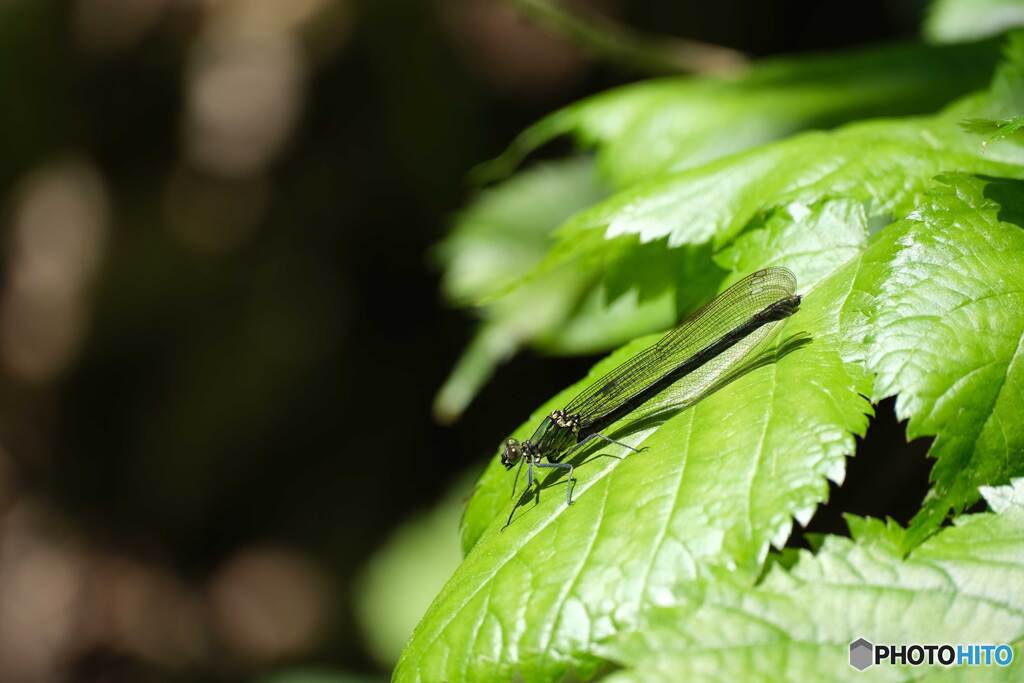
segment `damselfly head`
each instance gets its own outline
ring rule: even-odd
[[[522,455],[522,449],[520,444],[515,438],[509,438],[505,443],[501,459],[506,469],[511,469],[519,460]]]

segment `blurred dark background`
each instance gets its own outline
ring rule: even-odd
[[[472,331],[472,320],[443,306],[427,251],[473,192],[464,179],[471,166],[498,154],[520,129],[564,103],[649,75],[596,60],[493,0],[4,0],[0,5],[0,177],[3,195],[3,273],[0,307],[0,681],[246,680],[296,663],[381,676],[386,666],[372,659],[355,616],[353,581],[398,522],[431,507],[458,474],[491,454],[499,440],[545,398],[583,373],[592,359],[553,360],[524,355],[502,369],[458,424],[440,428],[431,418],[430,402]],[[923,2],[630,2],[595,0],[581,3],[639,29],[713,42],[759,56],[856,45],[918,34]]]

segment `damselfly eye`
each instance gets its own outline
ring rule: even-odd
[[[509,438],[506,442],[502,455],[502,462],[507,468],[517,462],[520,457],[520,450],[519,443],[514,439]]]

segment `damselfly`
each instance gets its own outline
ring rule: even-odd
[[[529,439],[521,442],[511,437],[505,441],[501,459],[506,469],[526,462],[529,488],[533,482],[533,468],[560,468],[567,471],[567,504],[572,502],[573,465],[563,461],[568,455],[597,439],[635,451],[632,447],[600,433],[768,324],[785,319],[797,310],[802,297],[795,294],[796,282],[794,275],[787,268],[771,267],[753,273],[730,287],[655,343],[608,373],[572,399],[564,408],[554,411],[543,420]]]

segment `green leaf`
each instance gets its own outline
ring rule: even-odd
[[[600,262],[607,266],[610,243],[626,235],[647,242],[666,239],[669,247],[710,242],[719,247],[725,246],[756,218],[795,203],[811,206],[825,199],[850,199],[867,205],[869,217],[908,213],[916,197],[936,173],[953,170],[1010,176],[1024,175],[1020,166],[1021,154],[1015,150],[986,155],[976,140],[956,125],[967,112],[984,110],[985,99],[974,98],[936,117],[877,121],[853,124],[830,133],[809,133],[633,187],[576,216],[558,232],[558,242],[538,271],[568,262],[588,264]]]
[[[435,250],[435,258],[445,267],[442,288],[448,300],[458,304],[472,303],[504,288],[541,260],[549,247],[552,230],[578,211],[590,206],[606,196],[606,191],[595,176],[592,160],[585,158],[574,158],[539,165],[497,186],[484,191],[456,217],[452,231]]]
[[[638,336],[669,327],[676,322],[676,291],[665,289],[653,298],[641,301],[637,289],[625,292],[610,302],[607,290],[596,286],[589,291],[576,309],[559,325],[548,328],[534,340],[534,346],[543,352],[560,355],[589,355],[603,352]]]
[[[668,327],[712,293],[723,275],[710,261],[710,253],[705,248],[665,250],[661,245],[623,245],[617,273],[611,273],[602,288],[597,268],[582,268],[572,264],[550,270],[521,287],[507,291],[507,285],[538,263],[550,243],[550,232],[574,211],[594,203],[602,195],[588,160],[573,160],[540,166],[488,191],[461,215],[451,236],[438,248],[437,256],[446,266],[444,287],[451,301],[462,306],[479,297],[492,297],[477,312],[484,320],[435,399],[434,414],[445,423],[458,417],[495,370],[525,345],[547,353],[573,355],[604,352],[640,335]]]
[[[999,56],[995,43],[949,47],[894,45],[849,52],[760,61],[742,76],[730,78],[668,78],[630,85],[584,100],[553,114],[526,130],[503,156],[480,171],[482,177],[506,176],[527,154],[557,136],[572,134],[584,145],[598,147],[602,172],[616,187],[623,188],[645,178],[704,164],[727,154],[752,148],[808,128],[829,127],[861,117],[929,113],[962,94],[984,86]]]
[[[863,434],[867,423],[866,378],[838,355],[839,316],[856,271],[845,267],[807,293],[802,310],[778,327],[775,344],[784,345],[798,335],[810,336],[810,344],[790,346],[689,408],[660,423],[631,423],[617,435],[646,450],[626,456],[617,447],[594,450],[579,457],[573,506],[567,508],[558,475],[543,479],[539,499],[509,500],[513,477],[493,459],[466,511],[463,539],[468,555],[417,628],[396,669],[395,680],[556,680],[571,671],[586,679],[602,664],[593,652],[594,643],[632,625],[642,612],[669,599],[677,583],[704,575],[713,566],[731,566],[756,576],[771,544],[782,546],[791,531],[794,516],[804,524],[828,492],[827,479],[842,481],[845,456],[853,452],[853,434]],[[515,433],[527,436],[542,416],[653,340],[643,338],[598,364],[587,379],[551,400]]]
[[[569,216],[599,200],[605,194],[588,159],[572,159],[535,167],[482,194],[458,216],[451,234],[436,248],[435,257],[445,268],[442,288],[450,302],[463,307],[496,293],[536,265],[543,257],[549,245],[551,231]],[[435,399],[434,413],[442,421],[452,421],[462,412],[496,368],[523,345],[532,343],[565,323],[595,282],[595,274],[568,268],[550,272],[527,287],[520,288],[479,311],[484,321]]]
[[[910,217],[886,229],[864,258],[864,269],[875,273],[868,289],[873,301],[868,310],[870,333],[867,365],[876,375],[872,396],[876,400],[895,395],[897,417],[908,420],[907,438],[936,437],[929,454],[937,459],[931,475],[933,486],[928,501],[914,522],[915,539],[935,528],[951,510],[958,511],[976,500],[978,485],[1002,483],[1024,472],[1024,304],[1024,185],[1022,181],[952,175],[935,184]]]
[[[961,122],[961,126],[969,132],[986,137],[981,146],[986,146],[990,143],[1008,139],[1021,142],[1021,131],[1024,126],[1024,117],[1020,116],[1024,109],[1024,32],[1017,31],[1009,36],[1004,50],[1005,59],[998,69],[993,81],[990,96],[990,113],[993,118],[969,118]]]
[[[907,531],[894,520],[890,518],[883,520],[867,517],[861,517],[847,513],[844,517],[849,528],[851,537],[859,544],[863,546],[880,546],[895,554],[902,554],[907,545]]]
[[[484,194],[460,216],[454,231],[437,252],[446,269],[443,289],[458,305],[483,302],[481,327],[435,399],[435,415],[444,422],[457,418],[496,369],[525,345],[558,355],[602,352],[638,335],[669,327],[721,282],[721,273],[692,258],[708,247],[699,235],[689,240],[696,250],[680,250],[681,243],[671,235],[662,245],[649,235],[610,244],[599,231],[568,236],[575,250],[593,250],[593,259],[556,258],[524,287],[510,287],[537,264],[548,247],[550,232],[571,214],[594,204],[604,193],[587,160],[569,160],[532,169]],[[623,184],[661,170],[689,167],[811,125],[822,125],[865,113],[915,111],[939,104],[989,73],[995,52],[992,44],[944,49],[901,46],[835,57],[765,63],[737,81],[674,79],[651,82],[607,94],[558,114],[525,136],[571,128],[604,141],[603,163],[624,175]],[[758,197],[752,197],[751,210],[756,212]],[[685,205],[679,215],[690,221]],[[696,186],[700,202],[705,190]],[[768,201],[764,211],[777,209]]]
[[[1004,57],[994,77],[990,92],[990,99],[989,112],[995,116],[1012,116],[1020,114],[1024,109],[1024,31],[1015,31],[1008,36],[1004,46]]]
[[[1024,117],[1012,117],[1005,119],[998,119],[970,118],[962,122],[962,127],[969,132],[985,136],[983,145],[1009,138],[1015,138],[1019,141],[1024,141]]]
[[[945,529],[906,557],[884,545],[829,536],[817,556],[806,552],[790,571],[776,565],[761,585],[752,585],[746,576],[718,572],[711,578],[681,587],[673,596],[678,604],[651,611],[633,632],[611,640],[599,652],[628,668],[608,678],[616,683],[694,680],[711,681],[763,680],[782,681],[834,680],[977,680],[1019,680],[1023,668],[1018,655],[1012,667],[975,667],[944,671],[937,667],[875,666],[861,673],[848,666],[848,644],[861,636],[874,643],[1020,643],[1024,629],[1024,553],[1024,479],[1011,486],[985,492],[996,512],[961,517],[956,527]]]
[[[523,346],[534,342],[565,324],[595,281],[597,276],[567,266],[551,270],[495,300],[479,312],[484,318],[468,348],[464,350],[455,367],[435,397],[434,416],[442,422],[451,422],[459,416],[498,366],[510,358]]]
[[[924,34],[930,40],[940,42],[953,42],[979,39],[999,34],[1011,28],[1024,25],[1024,3],[1019,0],[933,0],[924,27]]]
[[[630,454],[617,447],[594,448],[573,458],[578,479],[572,506],[565,506],[563,474],[544,473],[538,493],[512,497],[514,475],[493,457],[463,515],[462,542],[466,557],[417,626],[395,670],[395,681],[593,678],[605,664],[600,645],[656,620],[666,606],[693,615],[721,598],[730,608],[747,604],[771,548],[783,546],[795,520],[804,524],[828,494],[828,480],[842,482],[844,464],[871,411],[868,398],[895,394],[910,437],[936,435],[934,485],[928,505],[909,530],[875,520],[849,519],[855,542],[826,537],[820,555],[782,571],[791,557],[781,553],[767,580],[766,610],[780,604],[780,619],[797,609],[790,594],[817,580],[837,630],[847,622],[827,593],[833,574],[872,577],[862,597],[884,589],[878,605],[899,612],[900,597],[922,592],[923,615],[938,624],[950,587],[969,598],[1019,584],[1019,577],[1000,575],[980,522],[969,531],[983,541],[971,557],[995,564],[997,571],[959,585],[957,570],[965,551],[959,525],[918,544],[948,513],[974,500],[978,484],[992,485],[1020,473],[1022,434],[1010,422],[1023,406],[1015,347],[1024,332],[1019,248],[1024,204],[1016,177],[1024,177],[1021,151],[1008,144],[985,149],[957,124],[966,116],[991,116],[999,101],[996,88],[931,117],[858,123],[833,132],[808,134],[644,182],[576,216],[559,233],[559,243],[525,287],[540,287],[544,277],[585,275],[596,278],[579,295],[597,307],[623,301],[628,308],[679,296],[687,281],[678,272],[715,262],[697,280],[704,288],[766,264],[785,264],[797,271],[805,301],[796,315],[736,351],[742,369],[717,376],[711,392],[674,395],[666,406],[632,415],[610,434],[644,451]],[[816,639],[824,630],[768,630],[799,645],[781,662],[758,650],[762,633],[740,613],[716,633],[754,634],[747,652],[769,663],[812,667],[850,641]],[[637,339],[598,364],[587,378],[550,400],[513,434],[526,438],[546,414],[654,340]],[[972,614],[976,600],[955,604],[957,617],[983,619],[986,628],[1010,623],[991,598]],[[1015,511],[1017,493],[999,488],[992,505]],[[996,83],[1013,84],[1013,58]],[[714,636],[712,621],[695,638]],[[851,605],[864,613],[866,600]]]
[[[531,346],[547,353],[567,355],[591,354],[603,351],[643,334],[668,327],[676,322],[678,305],[691,301],[674,290],[663,286],[656,296],[640,301],[636,287],[610,301],[606,290],[599,286],[596,273],[567,266],[549,272],[489,303],[481,312],[485,319],[435,399],[435,415],[445,423],[457,418],[498,366],[510,358],[523,346]],[[673,277],[694,274],[696,283],[718,282],[717,271],[706,259],[700,266],[678,271]],[[691,261],[688,250],[676,249],[661,260],[682,263]],[[692,295],[708,289],[697,285],[686,293]],[[662,268],[654,272],[667,272]]]
[[[811,287],[830,274],[842,264],[859,255],[868,238],[868,223],[864,208],[860,202],[844,199],[823,201],[811,206],[795,202],[774,212],[760,227],[741,234],[731,245],[714,256],[717,263],[735,274],[727,284],[739,278],[741,274],[769,266],[785,266],[794,272],[803,287]]]

